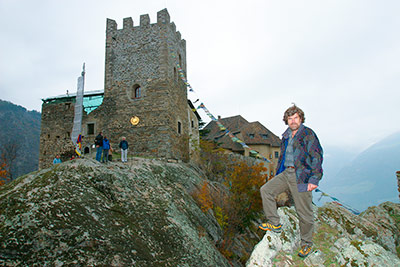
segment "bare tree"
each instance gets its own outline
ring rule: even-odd
[[[13,180],[13,169],[18,150],[19,150],[19,144],[12,142],[13,143],[9,143],[5,144],[0,148],[1,162],[5,163],[6,167],[10,180]]]

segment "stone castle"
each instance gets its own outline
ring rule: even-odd
[[[82,130],[83,139],[82,146],[83,153],[92,153],[95,136],[101,131],[109,139],[113,149],[119,151],[118,146],[122,136],[126,137],[130,145],[129,150],[130,155],[181,160],[186,162],[190,160],[194,153],[194,148],[199,139],[198,127],[199,115],[195,112],[192,103],[188,100],[186,84],[179,77],[178,62],[186,77],[186,42],[176,30],[175,24],[170,21],[169,12],[165,9],[157,12],[157,22],[151,25],[149,15],[140,15],[140,26],[134,26],[132,18],[124,18],[122,29],[117,29],[117,23],[113,20],[107,19],[105,59],[105,72],[104,91],[85,92],[83,105]],[[75,97],[74,93],[61,96],[43,99],[40,145],[39,168],[49,167],[56,154],[60,154],[63,161],[72,156],[74,148],[70,137],[73,126]]]

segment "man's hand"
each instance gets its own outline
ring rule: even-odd
[[[319,186],[309,183],[308,186],[307,191],[311,191],[317,188]]]

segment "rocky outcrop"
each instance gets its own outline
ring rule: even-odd
[[[215,247],[221,237],[221,229],[213,216],[202,212],[189,193],[202,181],[198,173],[184,164],[173,163],[135,158],[129,164],[113,163],[105,165],[92,160],[80,159],[64,163],[24,176],[9,184],[0,188],[0,266],[168,266],[231,266]]]
[[[233,256],[230,263],[216,248],[221,242],[222,231],[211,211],[203,213],[191,196],[191,192],[204,181],[198,170],[188,164],[168,162],[152,159],[134,158],[127,164],[116,162],[101,164],[92,160],[80,159],[67,162],[26,175],[0,188],[0,266],[195,266],[240,266],[247,260],[249,252],[255,247],[246,265],[254,266],[400,266],[400,261],[397,254],[400,249],[400,204],[387,202],[375,207],[371,207],[358,216],[335,204],[328,204],[315,210],[316,225],[314,238],[316,250],[304,260],[298,258],[299,232],[298,219],[294,208],[282,207],[278,210],[284,226],[281,234],[257,232],[257,222],[233,237],[230,251]]]
[[[339,206],[329,203],[315,210],[316,227],[314,237],[314,252],[304,260],[297,256],[299,242],[299,230],[298,219],[294,208],[283,207],[278,210],[283,226],[282,234],[267,232],[261,241],[255,248],[248,262],[247,266],[319,266],[400,266],[400,260],[398,255],[400,240],[400,204],[386,202],[376,207],[371,207],[358,216]]]

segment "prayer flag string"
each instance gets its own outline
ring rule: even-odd
[[[350,211],[354,214],[359,215],[360,213],[359,211],[342,202],[338,199],[324,192],[317,188],[316,190],[315,188],[315,192],[321,193],[320,197],[319,197],[318,201],[320,201],[323,196],[328,197],[332,199],[333,200],[332,203],[343,207]]]
[[[213,116],[205,106],[202,102],[198,107],[198,109],[202,108],[205,112],[212,120],[216,122],[216,123],[220,129],[220,130],[224,132],[224,134],[229,136],[233,142],[239,143],[244,148],[250,149],[250,147],[244,142],[238,138],[230,131],[217,119]],[[263,160],[269,163],[272,163],[268,159],[263,156],[258,152],[254,150],[250,150],[249,152],[251,155],[252,156]]]
[[[244,142],[232,134],[211,112],[207,109],[203,103],[201,103],[197,109],[198,109],[202,108],[205,112],[211,119],[212,120],[216,122],[216,123],[222,132],[223,130],[226,136],[227,134],[231,139],[234,142],[238,143],[244,148],[250,149],[250,147]],[[195,92],[190,84],[186,78],[183,70],[178,61],[178,58],[175,52],[175,50],[172,42],[168,39],[167,35],[165,35],[167,40],[168,46],[170,53],[171,57],[175,60],[175,64],[180,78],[182,80],[189,90],[189,92],[191,92],[195,93]],[[254,150],[250,150],[249,152],[251,156],[261,159],[269,163],[272,163],[268,159],[263,156],[258,152]],[[195,103],[199,101],[199,99],[198,98],[195,102]],[[196,109],[192,109],[193,111],[197,111]]]

